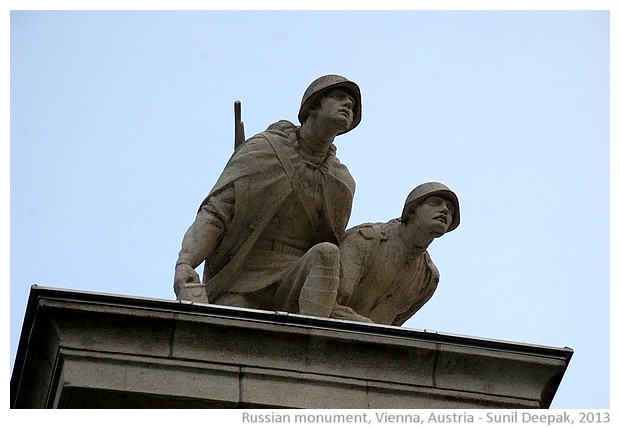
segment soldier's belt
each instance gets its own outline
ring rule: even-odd
[[[259,240],[255,245],[256,248],[266,250],[271,250],[280,253],[294,255],[298,256],[302,256],[306,251],[275,240]]]

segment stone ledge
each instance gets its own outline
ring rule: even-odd
[[[11,382],[11,408],[141,407],[210,408],[230,407],[353,408],[548,408],[574,351],[568,349],[458,336],[403,328],[230,307],[46,288],[34,286],[31,292]]]

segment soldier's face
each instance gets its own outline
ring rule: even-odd
[[[333,122],[343,131],[348,130],[352,124],[354,119],[354,113],[353,109],[355,102],[354,98],[344,91],[339,89],[333,89],[325,92],[322,96],[320,102],[320,115]]]
[[[419,223],[433,232],[440,235],[444,235],[452,222],[454,210],[454,206],[450,201],[435,195],[431,195],[424,200],[415,210],[414,215]]]

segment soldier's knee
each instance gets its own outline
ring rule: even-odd
[[[308,251],[311,252],[313,257],[317,258],[323,266],[332,267],[339,267],[340,259],[340,251],[337,245],[327,242],[324,242],[317,244]]]

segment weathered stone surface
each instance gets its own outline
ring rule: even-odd
[[[439,283],[439,272],[433,262],[427,249],[434,240],[455,229],[460,224],[460,211],[458,197],[446,186],[437,182],[426,182],[414,188],[406,199],[401,217],[388,222],[362,224],[349,229],[340,245],[341,273],[336,308],[331,317],[400,326],[411,317],[432,297]]]
[[[76,390],[83,392],[96,389],[120,396],[128,394],[165,398],[174,398],[173,403],[178,404],[183,401],[236,403],[239,397],[239,367],[232,365],[205,364],[198,362],[169,361],[155,358],[126,356],[110,357],[109,353],[98,353],[67,351],[64,358],[61,382],[72,392]],[[72,398],[63,389],[55,397],[57,401],[55,407],[73,407]],[[133,408],[130,402],[123,404],[120,408]],[[98,405],[108,408],[105,402]]]
[[[335,304],[338,287],[340,260],[337,245],[344,235],[351,212],[355,183],[347,168],[336,156],[335,138],[354,129],[361,121],[361,93],[358,85],[341,76],[325,75],[312,82],[304,93],[298,114],[299,126],[284,120],[274,123],[263,132],[239,143],[215,185],[200,207],[195,220],[184,236],[175,268],[174,290],[178,298],[184,300],[329,317]],[[202,282],[195,270],[204,260],[205,268]]]
[[[395,327],[232,307],[198,304],[189,305],[170,300],[160,300],[33,287],[11,381],[11,408],[237,408],[260,407],[341,408],[535,408],[549,407],[572,355],[572,349],[522,344],[418,331]]]
[[[351,212],[356,183],[347,168],[336,156],[335,138],[354,129],[361,121],[361,92],[357,84],[339,75],[325,75],[310,84],[302,97],[298,114],[299,126],[285,120],[278,121],[246,141],[239,102],[235,102],[235,150],[216,183],[200,206],[195,220],[184,235],[175,268],[174,290],[178,300],[276,311],[400,326],[425,304],[437,288],[439,273],[426,250],[432,241],[460,225],[459,199],[449,188],[439,182],[429,182],[416,187],[407,197],[401,217],[391,222],[360,225],[345,231]],[[195,269],[204,262],[202,281]]]
[[[293,376],[288,372],[284,372],[272,370],[263,370],[259,371],[251,369],[245,370],[243,374],[241,397],[244,402],[250,404],[267,404],[271,407],[298,408],[311,408],[332,409],[336,408],[355,409],[366,402],[366,381],[343,377],[322,375],[315,372],[320,369],[315,367],[313,372],[303,373],[297,373]]]

